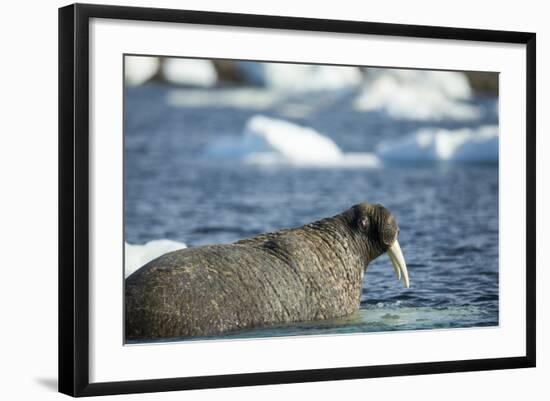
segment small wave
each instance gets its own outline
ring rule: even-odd
[[[385,301],[371,301],[371,307],[380,308],[378,309],[385,308],[393,308],[402,307],[406,305],[402,300],[396,300],[398,301],[393,301],[389,302]]]
[[[247,123],[241,136],[221,139],[206,148],[203,157],[208,159],[239,160],[249,164],[266,165],[284,164],[299,167],[335,167],[339,168],[354,167],[378,167],[378,158],[372,153],[345,153],[329,138],[308,127],[300,126],[284,120],[257,115],[251,118]]]
[[[467,253],[476,253],[484,251],[484,249],[482,246],[472,245],[461,245],[456,247],[448,249],[448,253],[451,255],[461,255]]]
[[[407,163],[444,161],[482,163],[497,163],[499,154],[498,126],[483,126],[477,129],[464,128],[456,130],[438,129],[422,129],[402,139],[379,144],[376,151],[377,155],[386,162],[403,162]]]
[[[370,68],[368,72],[363,90],[356,99],[354,103],[356,109],[362,111],[383,111],[391,117],[397,119],[421,120],[422,121],[450,119],[463,121],[479,119],[481,115],[481,109],[466,102],[472,98],[472,91],[466,76],[461,72],[384,69]]]
[[[193,234],[206,234],[227,233],[236,233],[246,235],[252,232],[241,227],[231,226],[205,226],[203,227],[199,227],[193,230]]]
[[[142,245],[130,244],[125,241],[125,278],[126,278],[140,268],[152,260],[169,252],[179,250],[187,247],[185,243],[164,239],[152,240]]]
[[[486,294],[488,295],[483,295],[475,298],[471,301],[474,302],[478,303],[481,302],[492,302],[500,300],[498,294]]]

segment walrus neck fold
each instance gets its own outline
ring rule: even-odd
[[[351,253],[360,257],[361,261],[362,267],[366,267],[371,260],[373,259],[371,246],[357,230],[354,230],[347,218],[343,213],[335,216],[317,221],[307,225],[304,227],[310,227],[316,230],[316,234],[327,239],[329,241],[335,241],[342,244],[346,252],[351,251]]]

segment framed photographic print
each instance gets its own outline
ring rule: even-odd
[[[531,33],[191,11],[77,4],[59,9],[59,391],[74,396],[83,396],[529,367],[535,366],[535,33]]]

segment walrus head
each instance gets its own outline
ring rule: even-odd
[[[405,260],[398,241],[399,232],[399,228],[392,213],[383,206],[378,204],[361,203],[353,206],[346,213],[348,223],[354,232],[358,232],[361,239],[365,244],[367,253],[371,260],[382,254],[387,252],[398,280],[402,278],[406,288],[409,288],[409,276]]]

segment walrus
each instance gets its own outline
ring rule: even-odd
[[[354,206],[340,214],[302,226],[259,235],[229,244],[202,246],[178,250],[164,255],[150,262],[129,276],[125,282],[125,333],[127,341],[221,335],[227,332],[266,326],[327,319],[350,315],[359,308],[364,274],[369,263],[387,251],[398,279],[403,279],[405,287],[409,288],[409,278],[406,264],[398,241],[399,229],[394,217],[383,205],[362,203]]]

